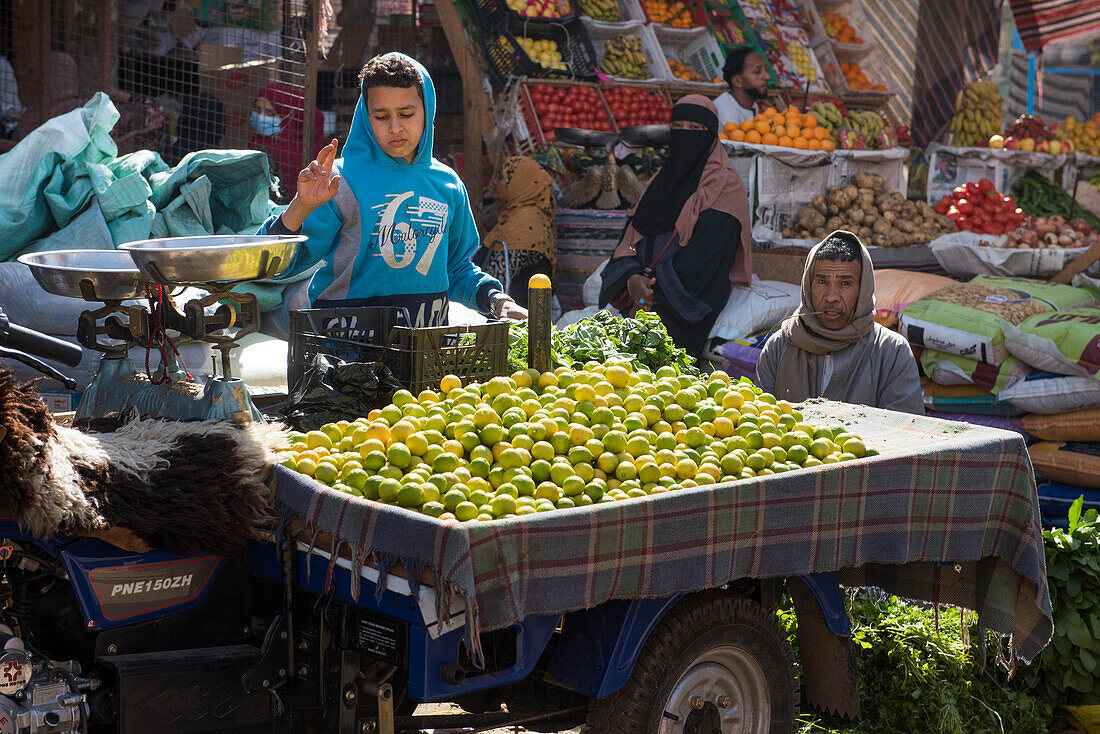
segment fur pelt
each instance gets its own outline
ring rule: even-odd
[[[275,461],[275,448],[286,443],[283,426],[254,423],[244,426],[222,421],[176,422],[151,419],[130,421],[111,433],[88,433],[56,424],[31,385],[17,386],[10,372],[0,372],[0,504],[13,506],[18,524],[39,538],[61,533],[112,537],[111,529],[124,529],[148,546],[163,546],[175,554],[206,553],[230,554],[240,550],[248,539],[261,537],[275,525],[274,502],[265,479]]]

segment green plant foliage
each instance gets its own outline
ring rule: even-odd
[[[1083,498],[1078,498],[1069,509],[1067,530],[1056,528],[1043,532],[1046,554],[1047,573],[1054,619],[1054,631],[1052,639],[1033,664],[1019,671],[1022,682],[1033,688],[1036,694],[1052,704],[1077,705],[1100,704],[1100,572],[1100,520],[1095,509],[1091,509],[1082,517]]]
[[[1009,672],[996,662],[996,639],[991,635],[987,641],[991,652],[984,672],[976,672],[979,657],[977,625],[969,614],[965,619],[957,608],[940,607],[938,625],[934,609],[863,591],[856,595],[850,606],[861,690],[862,720],[855,723],[816,713],[804,703],[802,734],[895,734],[899,732],[928,732],[938,734],[1034,734],[1046,731],[1052,717],[1052,706],[1027,692],[1027,688],[1016,681],[1009,681]],[[780,609],[780,617],[794,644],[795,619],[792,611]]]

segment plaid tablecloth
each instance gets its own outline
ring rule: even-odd
[[[883,454],[850,462],[642,498],[485,523],[447,523],[403,509],[345,495],[279,466],[272,479],[284,512],[348,545],[359,562],[371,557],[385,570],[400,560],[412,576],[429,567],[445,593],[454,590],[465,600],[469,630],[490,630],[514,624],[527,616],[588,608],[611,599],[658,597],[711,587],[742,577],[766,578],[837,570],[844,585],[873,585],[907,598],[957,605],[977,610],[983,627],[1012,635],[1015,653],[1026,662],[1034,658],[1050,638],[1052,622],[1036,488],[1025,444],[1018,433],[844,404],[821,401],[805,406],[810,421],[846,424]]]

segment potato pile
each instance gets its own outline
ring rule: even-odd
[[[793,227],[781,231],[784,238],[821,239],[834,230],[847,230],[857,235],[864,244],[879,247],[897,247],[927,243],[938,237],[955,231],[955,224],[948,217],[938,214],[927,203],[908,201],[901,193],[888,189],[883,178],[877,174],[861,173],[852,176],[849,185],[830,187],[826,194],[815,197],[811,205],[800,210]]]

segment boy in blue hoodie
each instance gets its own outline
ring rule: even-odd
[[[502,318],[526,319],[526,312],[504,293],[500,283],[477,268],[470,259],[480,242],[465,186],[454,171],[432,157],[436,97],[432,81],[425,67],[403,54],[391,53],[372,58],[359,73],[362,89],[341,159],[336,158],[338,142],[333,139],[299,175],[297,193],[285,211],[264,224],[260,233],[308,235],[284,277],[300,273],[323,260],[323,266],[312,276],[307,292],[315,308],[376,305],[407,308],[412,327],[446,325],[449,302],[453,299],[484,314]]]

